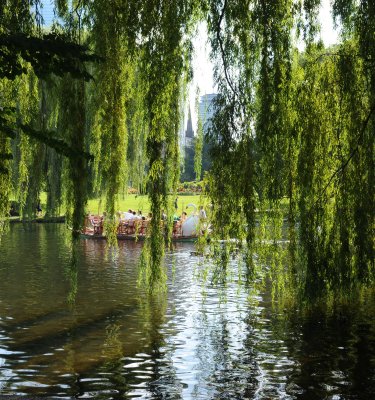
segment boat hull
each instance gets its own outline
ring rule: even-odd
[[[146,235],[132,235],[118,234],[117,237],[118,240],[143,241],[146,239]],[[172,236],[171,240],[173,241],[171,242],[188,242],[193,243],[197,241],[198,237],[196,236]],[[82,239],[106,240],[106,236],[101,234],[87,234],[83,233],[80,235]]]

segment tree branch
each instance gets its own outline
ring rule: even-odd
[[[362,128],[358,136],[358,139],[356,147],[352,150],[349,156],[346,161],[342,163],[338,169],[333,173],[327,183],[322,190],[320,194],[314,204],[312,208],[314,208],[322,198],[323,195],[332,182],[335,177],[340,173],[342,173],[352,159],[358,151],[362,141],[364,133],[367,127],[372,115],[375,111],[375,105],[373,105],[368,115],[364,121],[363,124]]]
[[[220,34],[221,30],[221,24],[224,17],[225,11],[227,4],[227,0],[224,0],[224,4],[218,21],[217,29],[216,34],[217,32],[217,38],[219,45],[222,60],[224,69],[225,78],[230,88],[235,96],[237,96],[237,93],[232,83],[228,73],[228,69],[225,57],[225,53],[224,48],[223,41]]]

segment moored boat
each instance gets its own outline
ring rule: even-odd
[[[171,240],[174,242],[196,242],[203,229],[198,215],[194,213],[182,221],[178,220],[173,221],[173,224]],[[123,240],[142,241],[146,240],[148,228],[150,221],[143,218],[123,219],[120,218],[118,222],[117,231],[117,240]],[[106,239],[103,217],[104,216],[88,215],[85,222],[85,227],[81,233],[81,238],[92,239]],[[161,220],[161,229],[164,223]]]
[[[117,234],[117,240],[143,241],[146,239],[146,235],[134,234]],[[185,236],[177,235],[179,236],[172,235],[171,239],[173,243],[174,242],[193,242],[197,241],[198,237],[199,236]],[[81,238],[84,239],[89,239],[106,240],[106,236],[107,235],[98,233],[96,234],[92,233],[88,233],[82,232],[81,234]]]

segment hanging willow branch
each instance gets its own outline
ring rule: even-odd
[[[20,32],[15,34],[4,34],[0,35],[0,78],[6,78],[13,80],[18,76],[28,72],[22,60],[30,63],[38,77],[45,77],[51,73],[61,76],[68,72],[75,78],[84,79],[86,82],[94,78],[86,69],[85,62],[100,62],[102,58],[94,54],[89,53],[87,47],[69,41],[67,37],[54,33],[46,34],[41,38],[31,36]]]
[[[333,173],[328,180],[328,181],[322,190],[312,208],[315,208],[318,203],[321,202],[324,194],[333,181],[335,177],[339,174],[343,172],[355,155],[359,150],[365,132],[372,115],[375,111],[375,104],[371,109],[363,123],[362,128],[358,136],[357,144],[351,152],[348,157]]]
[[[22,130],[22,132],[26,135],[54,149],[58,153],[63,155],[69,158],[78,158],[82,157],[88,160],[93,160],[94,156],[87,152],[78,150],[73,147],[69,145],[63,140],[54,138],[55,132],[49,131],[43,131],[34,129],[30,126],[25,124],[20,123],[16,125]],[[7,136],[14,139],[16,135],[15,130],[9,126],[9,121],[4,118],[0,116],[0,129]]]
[[[226,60],[226,55],[225,53],[223,41],[221,37],[221,26],[225,13],[227,5],[227,0],[224,0],[224,3],[218,20],[217,27],[216,36],[217,34],[217,40],[219,44],[221,54],[221,58],[223,63],[224,72],[226,80],[230,88],[235,96],[238,97],[238,95],[230,78],[228,72],[228,68]]]
[[[26,135],[35,139],[41,142],[54,149],[58,153],[63,155],[71,159],[78,158],[84,158],[90,161],[94,159],[93,155],[87,152],[75,149],[75,148],[69,145],[61,139],[56,139],[51,136],[55,133],[48,131],[38,131],[34,129],[27,125],[21,124],[19,126]]]

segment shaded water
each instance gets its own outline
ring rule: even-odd
[[[320,313],[303,316],[296,312],[277,311],[271,307],[270,294],[267,290],[256,297],[234,282],[220,287],[198,281],[196,276],[203,267],[198,264],[198,258],[190,256],[192,245],[180,243],[168,257],[168,294],[150,297],[137,288],[137,263],[142,244],[121,242],[117,261],[107,258],[103,241],[81,240],[77,254],[77,268],[70,267],[70,248],[64,237],[64,225],[13,226],[1,243],[0,262],[0,394],[33,397],[66,398],[235,399],[373,399],[375,391],[375,331],[373,302],[365,307],[340,309],[327,315]],[[233,262],[233,271],[237,270],[236,262]]]

